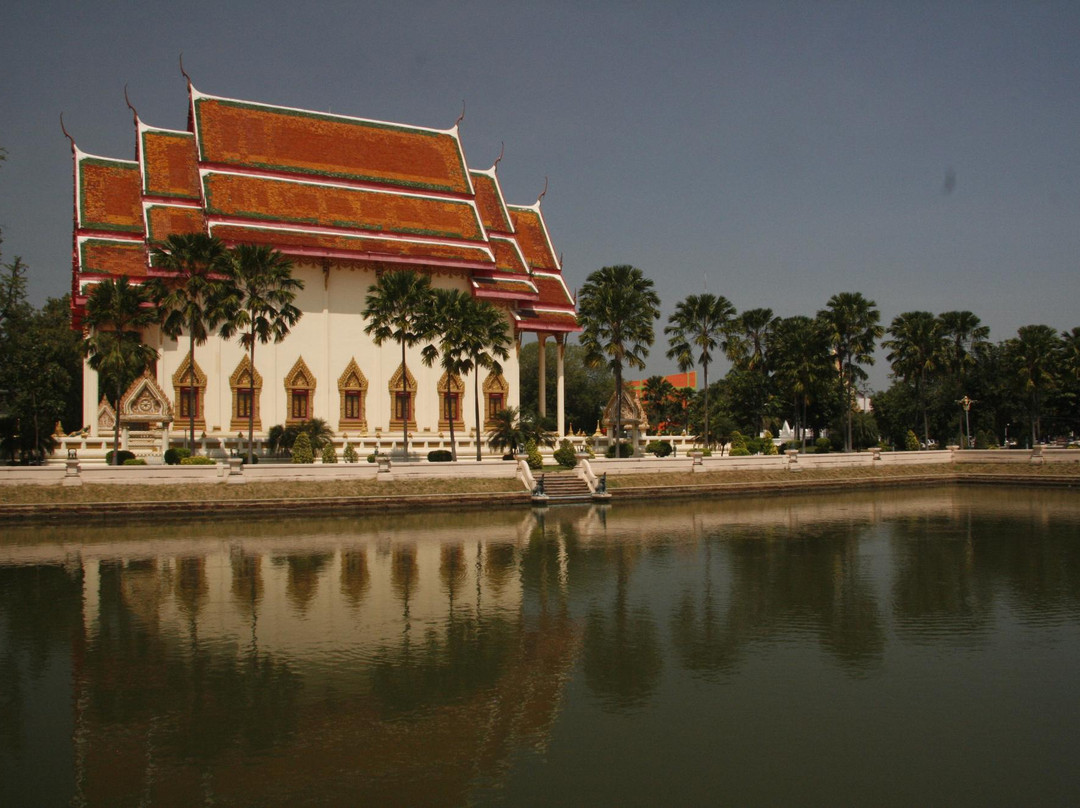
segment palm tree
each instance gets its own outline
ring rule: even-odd
[[[922,311],[901,313],[892,322],[889,329],[892,338],[883,342],[883,346],[891,352],[886,356],[892,367],[894,376],[913,386],[923,419],[925,444],[930,445],[926,396],[927,379],[947,361],[947,345],[942,322],[930,312]]]
[[[1029,396],[1031,421],[1031,436],[1033,445],[1040,438],[1042,401],[1045,393],[1055,385],[1061,344],[1056,330],[1047,325],[1029,325],[1019,328],[1017,337],[1007,341],[1005,346],[1022,391]]]
[[[961,387],[964,385],[967,370],[975,364],[974,354],[978,348],[987,342],[990,331],[988,327],[981,324],[980,318],[969,311],[949,311],[941,314],[939,318],[946,343],[945,350],[945,365],[951,374],[956,376]]]
[[[757,308],[744,311],[732,324],[731,331],[725,350],[728,357],[733,363],[735,370],[741,372],[743,381],[750,383],[744,389],[749,393],[759,433],[764,427],[764,410],[767,404],[770,361],[769,350],[774,331],[780,321],[769,308]]]
[[[659,298],[654,290],[652,281],[646,278],[640,269],[626,264],[601,268],[589,276],[578,297],[579,320],[583,328],[579,340],[586,353],[586,362],[594,367],[606,364],[613,371],[615,378],[616,423],[615,438],[617,446],[622,436],[622,373],[624,365],[640,369],[644,368],[648,350],[654,340],[653,321],[659,318]]]
[[[476,424],[476,460],[481,461],[481,450],[479,437],[481,430],[479,395],[480,387],[480,369],[485,369],[497,375],[502,373],[501,361],[506,361],[509,357],[509,347],[511,340],[507,321],[501,311],[489,302],[472,300],[468,310],[468,324],[464,334],[462,349],[466,357],[462,365],[465,372],[474,372],[474,416]]]
[[[808,419],[807,413],[810,401],[816,399],[823,386],[823,380],[830,376],[829,351],[824,329],[819,320],[800,315],[781,320],[775,329],[773,353],[776,379],[781,389],[791,396],[794,409],[796,433],[802,440],[805,448],[805,436]]]
[[[403,458],[408,459],[408,424],[411,410],[407,377],[406,348],[414,346],[428,336],[431,325],[429,313],[432,295],[429,277],[409,270],[399,270],[381,273],[367,295],[362,316],[369,321],[364,331],[370,335],[377,346],[390,339],[401,345],[403,392]]]
[[[671,407],[672,398],[676,389],[672,383],[662,376],[655,375],[646,379],[642,392],[642,402],[650,422],[659,429],[659,423],[669,421],[667,414]]]
[[[554,446],[556,438],[554,434],[545,430],[535,415],[521,411],[516,407],[509,407],[494,414],[493,425],[488,431],[488,445],[494,451],[515,450],[532,441],[538,446]]]
[[[292,263],[282,253],[266,245],[240,244],[232,251],[228,265],[230,284],[227,316],[220,330],[221,337],[228,339],[240,331],[240,343],[249,350],[248,463],[253,463],[253,433],[255,406],[255,342],[266,344],[272,339],[276,343],[280,343],[303,314],[293,303],[296,293],[304,288],[303,281],[292,276]]]
[[[435,289],[428,315],[432,318],[432,325],[438,324],[438,347],[431,343],[422,349],[422,360],[429,368],[441,357],[440,365],[446,373],[446,394],[448,406],[451,400],[453,378],[467,372],[466,363],[470,361],[464,356],[464,343],[466,334],[470,326],[472,296],[465,292],[448,289]],[[452,461],[456,462],[457,458],[454,425],[458,412],[449,408],[446,414],[449,425]],[[434,326],[431,330],[432,335],[436,334]]]
[[[229,257],[224,245],[219,238],[202,233],[170,235],[163,244],[152,251],[152,264],[168,275],[152,278],[148,284],[153,298],[159,309],[163,332],[174,339],[186,331],[189,338],[188,366],[189,396],[188,406],[189,420],[188,447],[194,446],[194,430],[196,405],[194,348],[205,342],[211,330],[223,319],[222,305],[226,297]]]
[[[852,412],[855,380],[867,378],[861,364],[874,364],[873,352],[876,340],[883,336],[884,330],[879,324],[880,315],[875,302],[867,299],[859,292],[846,292],[833,295],[827,303],[827,308],[819,312],[818,316],[825,327],[829,345],[836,364],[836,371],[846,412],[845,451],[852,451]]]
[[[667,358],[676,360],[682,372],[690,370],[695,364],[695,351],[702,367],[705,396],[704,438],[706,447],[710,446],[708,391],[709,387],[708,369],[713,357],[713,352],[726,347],[725,338],[736,312],[735,308],[726,297],[706,293],[701,295],[691,295],[677,305],[664,330],[669,339]]]
[[[82,345],[90,366],[114,383],[115,422],[112,460],[114,465],[119,462],[120,400],[125,386],[147,368],[157,357],[157,351],[142,342],[142,331],[157,323],[157,314],[152,306],[148,290],[143,286],[130,284],[126,276],[103,280],[94,287],[87,301],[84,323],[93,331]]]

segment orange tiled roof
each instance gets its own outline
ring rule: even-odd
[[[533,309],[523,308],[513,313],[519,330],[530,331],[580,331],[581,328],[573,311],[555,311],[543,309]]]
[[[558,271],[559,266],[555,256],[538,206],[530,207],[509,206],[510,215],[515,228],[515,234],[528,263],[534,269]]]
[[[539,305],[557,307],[573,307],[573,302],[560,276],[536,272],[532,276],[532,280],[536,284],[539,294]]]
[[[147,237],[150,242],[160,242],[172,234],[185,234],[205,232],[205,217],[201,208],[197,208],[174,205],[149,205],[146,210],[147,230]]]
[[[470,175],[474,186],[476,202],[485,228],[491,233],[512,233],[513,229],[497,179],[493,172],[470,171]]]
[[[516,279],[480,277],[473,277],[471,282],[475,297],[485,299],[505,299],[526,301],[531,305],[539,299],[534,285],[524,278]]]
[[[135,241],[125,242],[91,238],[79,241],[79,263],[83,272],[92,274],[125,275],[131,277],[141,277],[147,275],[147,262],[145,246],[142,242]]]
[[[147,195],[199,200],[201,196],[194,138],[191,133],[155,130],[140,125],[143,190]]]
[[[500,271],[515,274],[527,275],[528,271],[522,254],[515,240],[496,236],[490,239],[490,244],[494,252],[496,268]]]
[[[208,172],[204,180],[207,213],[236,218],[435,237],[482,241],[484,237],[476,210],[470,202],[436,197],[391,193],[323,184],[288,181],[251,176]]]
[[[141,201],[141,188],[137,163],[89,156],[80,154],[77,158],[79,203],[78,210],[80,228],[84,230],[142,233],[143,228]]]
[[[211,224],[211,232],[229,244],[246,243],[269,244],[285,252],[310,252],[344,254],[354,253],[356,258],[369,258],[374,261],[383,258],[407,258],[428,259],[432,262],[490,264],[491,256],[482,246],[446,243],[413,241],[354,235],[327,234],[301,230],[263,228],[229,224]]]
[[[194,94],[195,125],[202,162],[387,184],[436,191],[471,194],[471,186],[456,133],[384,123],[355,118],[243,102]]]

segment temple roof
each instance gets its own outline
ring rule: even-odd
[[[189,132],[155,128],[136,119],[137,161],[90,156],[74,148],[76,197],[73,268],[75,322],[85,302],[84,287],[105,275],[146,276],[150,248],[176,233],[210,232],[231,246],[241,243],[269,244],[297,260],[332,260],[344,265],[409,265],[466,275],[476,297],[498,299],[522,309],[516,321],[522,330],[577,330],[574,302],[561,277],[561,270],[539,206],[507,206],[494,168],[473,171],[467,167],[457,128],[439,130],[204,95],[190,86]]]

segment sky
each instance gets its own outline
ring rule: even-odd
[[[630,263],[655,282],[663,307],[646,374],[674,372],[661,330],[679,299],[705,291],[726,296],[738,310],[768,306],[779,316],[816,313],[837,292],[856,291],[877,303],[884,327],[902,311],[970,309],[1003,341],[1024,324],[1043,323],[1064,331],[1080,323],[1080,2],[723,2],[523,2],[519,0],[282,2],[38,1],[8,4],[0,30],[0,184],[3,261],[19,256],[29,265],[29,295],[36,304],[70,289],[73,166],[59,117],[85,153],[131,159],[136,139],[123,88],[143,121],[152,126],[186,129],[187,97],[179,56],[197,89],[215,95],[445,129],[466,109],[460,135],[470,167],[488,168],[505,148],[498,175],[509,203],[532,204],[545,187],[544,214],[572,291],[601,266]],[[869,386],[887,387],[888,367],[880,350]]]

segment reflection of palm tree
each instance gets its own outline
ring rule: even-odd
[[[663,663],[655,622],[649,609],[643,606],[630,611],[628,599],[628,582],[636,549],[624,544],[615,548],[617,568],[617,587],[613,615],[609,617],[596,610],[590,613],[586,622],[584,646],[584,671],[587,684],[610,707],[620,710],[642,706],[653,693],[659,680]]]
[[[464,548],[461,544],[444,544],[440,551],[440,577],[443,587],[449,599],[450,616],[452,617],[455,598],[459,587],[466,581],[466,570]]]
[[[704,577],[700,611],[691,592],[685,592],[672,615],[671,624],[672,641],[681,659],[683,667],[711,678],[716,672],[728,672],[733,666],[738,654],[740,644],[732,632],[729,620],[721,618],[712,586],[712,543],[705,543]]]
[[[410,600],[419,575],[416,547],[412,545],[394,546],[391,563],[391,584],[394,591],[401,600],[403,608],[404,630],[407,643],[410,627]]]
[[[340,584],[341,592],[349,601],[354,608],[359,606],[361,602],[366,595],[370,585],[370,573],[368,565],[366,552],[361,548],[360,550],[342,552],[342,562]]]
[[[306,612],[318,589],[318,578],[325,566],[331,562],[333,555],[329,553],[294,554],[287,557],[288,576],[286,587],[286,595],[295,608],[302,613]]]

